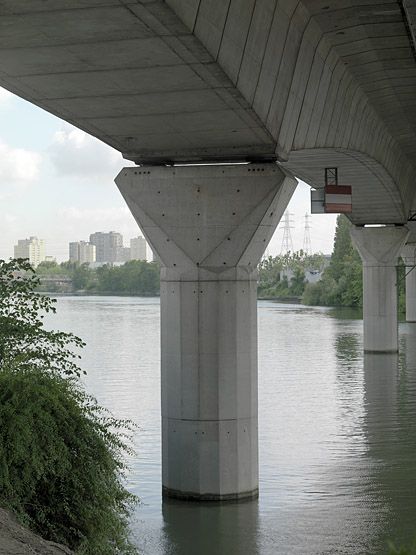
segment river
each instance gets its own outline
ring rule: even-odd
[[[74,332],[86,341],[81,365],[88,373],[85,381],[87,389],[118,418],[130,418],[139,425],[135,439],[136,455],[131,458],[127,486],[142,499],[133,516],[132,533],[142,555],[278,555],[387,554],[387,541],[410,545],[416,536],[416,324],[400,323],[400,355],[362,355],[362,322],[356,312],[258,301],[259,347],[259,424],[260,496],[258,500],[237,504],[210,505],[165,501],[161,499],[160,457],[159,299],[115,297],[60,297],[57,304],[57,316],[48,316],[47,327]]]

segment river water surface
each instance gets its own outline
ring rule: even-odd
[[[74,332],[87,342],[81,365],[89,372],[85,380],[87,389],[118,418],[130,418],[139,425],[136,437],[136,454],[130,461],[129,488],[141,498],[132,522],[133,535],[142,555],[250,555],[387,554],[387,541],[410,545],[416,537],[416,324],[400,324],[400,355],[362,355],[362,323],[357,312],[258,302],[259,337],[259,422],[260,496],[258,500],[238,504],[204,505],[161,500],[159,299],[108,297],[60,297],[57,304],[58,314],[47,319],[48,327]]]

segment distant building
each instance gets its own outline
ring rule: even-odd
[[[79,260],[79,242],[70,242],[69,245],[69,261],[72,262],[78,262]]]
[[[56,262],[56,257],[52,256],[45,255],[45,260],[44,260],[45,262],[56,263],[57,261]]]
[[[145,241],[144,237],[139,236],[130,240],[130,260],[146,260],[147,258],[146,239]]]
[[[323,271],[322,269],[308,268],[304,270],[304,278],[306,283],[316,283],[321,280]],[[290,268],[285,268],[280,271],[280,280],[286,279],[290,285],[292,280],[295,276],[295,271]]]
[[[93,244],[83,241],[77,242],[69,242],[69,260],[72,262],[77,262],[80,264],[86,263],[91,264],[95,262],[96,258],[96,248]]]
[[[120,255],[120,250],[123,246],[123,238],[121,234],[113,231],[107,233],[103,232],[97,232],[90,235],[90,243],[96,246],[96,261],[99,262],[112,263],[117,262]]]
[[[45,260],[45,247],[43,239],[39,239],[32,235],[29,239],[18,240],[18,244],[14,246],[14,258],[19,258],[28,259],[31,265],[36,268],[41,262]]]
[[[114,262],[124,263],[130,261],[131,259],[131,248],[129,247],[119,247],[117,250],[116,260]]]
[[[305,272],[305,281],[308,283],[316,283],[321,280],[322,276],[322,271],[318,269],[306,269]]]

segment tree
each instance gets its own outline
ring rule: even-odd
[[[132,260],[119,267],[112,267],[107,265],[97,268],[96,272],[97,280],[97,290],[101,292],[108,292],[145,295],[155,295],[159,293],[160,285],[159,273],[160,269],[158,264],[154,262],[150,263],[139,260]]]
[[[22,369],[29,367],[37,367],[61,374],[78,376],[82,373],[76,361],[80,358],[80,354],[75,354],[72,349],[80,349],[85,345],[81,339],[70,333],[45,330],[43,326],[44,313],[56,312],[54,305],[56,301],[46,296],[38,294],[34,291],[41,281],[27,260],[21,259],[7,261],[0,260],[0,369],[5,366],[17,366]]]
[[[88,288],[91,282],[92,278],[92,272],[89,267],[90,266],[86,263],[82,264],[77,264],[74,266],[72,278],[74,290],[82,290]]]
[[[351,222],[343,215],[337,217],[337,223],[334,241],[334,248],[329,267],[324,271],[321,281],[315,284],[308,284],[305,289],[302,300],[306,304],[315,305],[338,306],[362,306],[362,265],[360,257],[351,240],[350,233]]]
[[[337,218],[336,230],[334,240],[334,246],[330,264],[328,268],[328,274],[336,281],[338,281],[344,273],[346,260],[352,256],[355,250],[351,240],[350,234],[351,222],[344,216],[340,214]]]
[[[270,256],[259,263],[259,276],[258,295],[262,297],[302,296],[306,283],[305,274],[306,270],[311,269],[322,271],[324,264],[324,258],[322,254],[308,255],[302,250],[292,253],[287,253],[274,258]]]
[[[85,344],[73,334],[44,330],[42,320],[44,313],[56,312],[51,298],[33,292],[40,280],[26,260],[0,261],[0,502],[2,506],[14,512],[20,520],[46,539],[65,544],[80,555],[125,555],[138,553],[128,538],[128,517],[137,499],[124,488],[125,452],[131,452],[125,440],[134,428],[130,422],[113,419],[83,388],[77,379],[81,371],[75,362],[79,355],[72,354],[70,347],[80,348]]]
[[[124,488],[124,452],[128,450],[120,433],[120,428],[128,429],[129,423],[112,419],[98,403],[86,394],[74,378],[68,379],[36,367],[3,366],[0,371],[0,502],[2,506],[14,512],[22,522],[46,539],[67,545],[79,554],[90,555],[111,555],[137,553],[128,540],[128,515],[137,498]]]

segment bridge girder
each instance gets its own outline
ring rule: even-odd
[[[394,183],[394,209],[388,221],[404,222],[413,202],[416,173],[416,67],[412,37],[416,0],[375,2],[307,0],[297,2],[286,0],[157,0],[142,2],[135,0],[19,0],[3,0],[0,4],[0,85],[106,142],[135,162],[151,164],[204,161],[277,160],[313,185],[319,181],[316,163],[307,166],[313,152],[327,166],[343,152],[346,179],[351,175],[366,177],[368,198],[376,194],[385,209],[374,216],[380,222],[391,207],[390,184]],[[361,194],[361,211],[375,208],[374,201],[367,205]],[[326,152],[328,163],[321,156]]]

